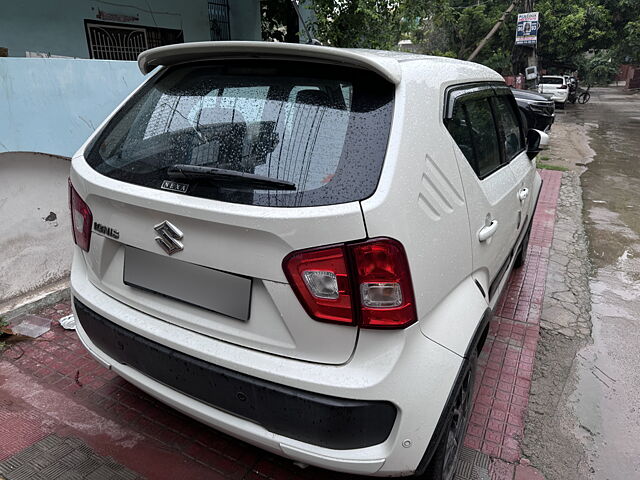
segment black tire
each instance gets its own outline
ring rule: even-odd
[[[464,363],[465,373],[464,378],[458,385],[455,399],[447,418],[447,427],[429,465],[422,476],[418,477],[422,480],[454,480],[456,473],[457,461],[459,457],[467,426],[471,413],[478,354],[474,347],[470,356]]]
[[[584,104],[588,102],[590,98],[590,93],[586,92],[582,94],[581,94],[578,100],[578,101],[580,104]]]
[[[515,259],[514,264],[514,268],[520,268],[524,265],[526,261],[529,241],[530,235],[530,228],[523,240],[519,251]]]

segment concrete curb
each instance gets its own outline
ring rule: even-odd
[[[35,312],[69,299],[70,298],[69,281],[68,277],[63,279],[22,296],[14,298],[0,304],[0,317],[9,320],[23,314]]]

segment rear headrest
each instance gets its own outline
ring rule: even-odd
[[[326,92],[319,90],[309,89],[299,91],[296,95],[296,103],[299,103],[317,106],[330,106],[331,102],[329,97]]]
[[[204,125],[222,123],[244,123],[244,117],[238,110],[215,106],[217,107],[206,107],[201,110],[199,124]]]

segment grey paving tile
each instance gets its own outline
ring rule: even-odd
[[[80,439],[71,437],[65,438],[52,434],[0,463],[0,473],[4,479],[9,480],[136,480],[141,478],[140,476],[116,462],[112,458],[99,456],[87,445]]]

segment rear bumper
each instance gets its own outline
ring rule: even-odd
[[[551,95],[549,99],[557,103],[565,103],[568,98],[568,89],[560,90],[556,89],[552,91],[541,91],[538,88],[538,93],[547,95]]]
[[[142,313],[105,294],[89,281],[83,256],[76,247],[71,275],[71,289],[78,321],[77,332],[82,343],[97,360],[145,392],[176,409],[218,430],[276,454],[301,462],[342,472],[379,476],[404,476],[415,471],[429,444],[461,365],[463,358],[420,334],[418,325],[394,332],[360,331],[359,342],[368,348],[357,348],[350,360],[342,365],[329,365],[291,359],[229,344],[177,326]],[[112,347],[101,346],[100,334],[94,332],[77,302],[115,326],[127,333],[161,347],[162,351],[181,359],[175,364],[197,369],[208,363],[211,369],[203,369],[195,383],[207,383],[209,371],[215,372],[218,380],[233,386],[225,390],[229,396],[224,401],[239,403],[236,378],[247,382],[243,385],[275,387],[250,391],[259,402],[274,392],[302,394],[304,398],[313,400],[313,409],[307,403],[298,403],[296,412],[286,415],[286,421],[300,424],[301,411],[311,412],[328,407],[392,404],[396,412],[391,430],[383,440],[374,445],[356,448],[330,448],[292,437],[288,430],[280,430],[215,400],[216,406],[195,396],[199,394],[170,385],[172,380],[153,377],[154,373],[141,371],[134,366],[135,356],[119,361]],[[354,420],[348,430],[334,423],[333,427],[361,438]],[[353,417],[370,420],[370,415],[359,412]],[[404,440],[410,440],[411,447],[403,446]]]
[[[395,422],[397,411],[393,403],[381,401],[361,401],[328,396],[280,385],[214,365],[152,341],[116,325],[75,299],[74,306],[78,321],[95,346],[112,359],[182,393],[202,402],[258,424],[271,432],[330,449],[351,449],[367,447],[384,442],[389,436]]]

